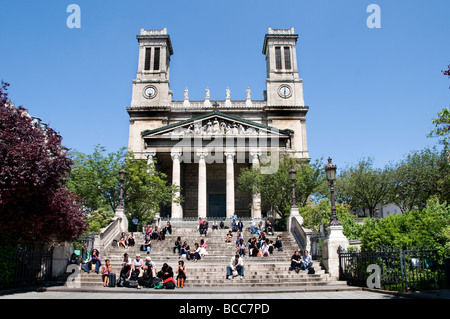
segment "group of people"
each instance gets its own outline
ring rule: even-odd
[[[143,232],[145,236],[149,235],[151,239],[161,241],[161,240],[165,240],[165,236],[167,235],[171,235],[172,233],[172,225],[168,221],[166,225],[166,226],[161,228],[156,225],[154,229],[152,229],[150,224],[148,224],[144,227],[143,228]]]
[[[186,241],[185,240],[182,244],[181,237],[177,237],[177,239],[174,244],[173,249],[173,254],[178,253],[180,257],[185,256],[187,260],[192,260],[196,262],[206,255],[208,254],[207,249],[207,245],[204,239],[200,239],[200,243],[195,243],[193,248],[192,250]]]
[[[265,222],[265,226],[263,226],[263,222],[261,221],[260,221],[257,226],[256,223],[253,218],[252,220],[251,220],[249,229],[252,234],[254,234],[258,235],[264,232],[270,235],[273,235],[274,233],[274,225],[272,225],[272,223],[268,217]]]
[[[265,232],[261,232],[258,237],[254,236],[248,239],[249,240],[245,243],[242,233],[238,230],[236,239],[234,242],[236,246],[236,251],[239,256],[246,256],[247,253],[251,257],[268,257],[273,253],[275,249],[280,252],[283,251],[283,247],[281,235],[278,235],[275,243],[267,238]],[[226,236],[225,242],[228,244],[233,244],[233,234],[231,229]]]
[[[307,250],[303,251],[305,252],[299,251],[295,251],[292,257],[291,258],[291,265],[289,270],[292,271],[296,271],[297,273],[301,270],[305,270],[309,272],[310,274],[313,270],[313,262]]]
[[[122,278],[126,281],[133,281],[137,283],[136,288],[140,289],[141,287],[152,288],[158,287],[159,285],[168,288],[175,288],[175,283],[177,288],[184,288],[184,283],[186,279],[186,267],[183,260],[179,260],[177,269],[176,269],[175,274],[177,274],[175,282],[173,269],[166,263],[164,263],[160,271],[156,272],[156,264],[152,261],[150,256],[147,256],[144,262],[138,253],[134,260],[129,259],[129,254],[125,253],[121,265],[120,278]]]

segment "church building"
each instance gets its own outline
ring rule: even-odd
[[[175,219],[187,217],[218,218],[229,218],[235,214],[239,217],[262,218],[260,196],[242,193],[237,190],[237,182],[241,169],[251,167],[260,167],[263,173],[270,174],[278,169],[279,155],[284,154],[297,158],[309,158],[306,134],[306,115],[308,111],[303,98],[303,82],[299,75],[296,53],[297,35],[293,29],[269,29],[264,38],[262,52],[266,59],[266,87],[263,100],[253,100],[249,88],[245,100],[231,100],[231,91],[224,87],[225,100],[210,100],[210,91],[205,87],[205,99],[200,101],[189,100],[189,90],[184,91],[184,101],[174,101],[170,85],[170,63],[174,50],[166,28],[162,30],[143,30],[137,37],[139,48],[139,59],[137,75],[133,81],[131,106],[126,108],[130,117],[129,140],[129,149],[137,158],[155,162],[155,169],[166,174],[172,183],[180,186],[183,202],[161,207],[160,216]]]

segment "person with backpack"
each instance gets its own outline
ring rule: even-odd
[[[149,256],[145,257],[145,262],[142,268],[143,270],[143,276],[140,278],[138,278],[138,284],[141,286],[148,288],[153,288],[153,280],[155,277],[156,266]]]
[[[160,272],[158,272],[158,278],[162,280],[165,288],[168,289],[174,289],[175,287],[175,281],[173,278],[173,272],[172,267],[171,267],[166,263],[164,263],[162,268]]]

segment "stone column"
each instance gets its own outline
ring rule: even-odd
[[[327,229],[327,236],[322,245],[322,262],[326,270],[329,274],[337,279],[339,278],[339,256],[338,252],[339,246],[346,250],[349,246],[349,241],[343,233],[343,225],[335,226],[330,225]]]
[[[154,161],[153,163],[154,158],[156,155],[156,151],[152,150],[153,151],[146,151],[145,154],[147,161],[147,165],[151,165],[151,168],[148,169],[147,172],[150,176],[154,174]],[[161,211],[157,210],[155,212],[154,210],[155,217],[153,217],[157,220],[161,219],[160,218],[160,212]]]
[[[235,152],[226,152],[224,154],[226,158],[226,217],[230,219],[235,212],[235,189],[234,184],[235,186],[234,179],[234,162]]]
[[[197,151],[198,161],[199,166],[198,167],[198,217],[201,217],[202,219],[206,218],[207,212],[207,180],[206,161],[205,159],[207,155],[207,151],[203,150]]]
[[[175,150],[171,152],[172,162],[173,160],[172,180],[172,184],[180,187],[181,183],[181,175],[180,158],[182,154],[180,151]],[[171,218],[174,219],[180,219],[183,217],[183,213],[182,208],[180,204],[173,201],[172,204],[172,211]],[[179,198],[180,196],[180,192],[176,192],[175,194],[175,198]]]
[[[259,193],[253,195],[252,208],[252,218],[259,219],[262,217],[261,210],[261,197]],[[260,167],[259,156],[262,154],[258,151],[250,151],[250,156],[252,160],[252,167],[257,169]]]

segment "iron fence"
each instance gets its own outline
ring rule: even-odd
[[[52,274],[53,246],[48,249],[50,250],[40,251],[28,251],[25,249],[19,249],[13,253],[2,257],[2,261],[1,265],[2,271],[2,275],[0,279],[0,289],[6,289],[22,287],[34,285],[38,285],[46,281],[51,280]]]
[[[345,280],[350,285],[364,287],[368,287],[368,279],[372,281],[374,272],[372,265],[378,266],[379,271],[380,287],[376,287],[382,289],[398,291],[433,289],[441,287],[445,284],[445,275],[443,259],[439,257],[437,251],[432,249],[413,247],[407,249],[393,248],[381,248],[376,251],[370,252],[361,252],[357,250],[344,250],[340,248],[338,251],[339,257],[339,280]]]

